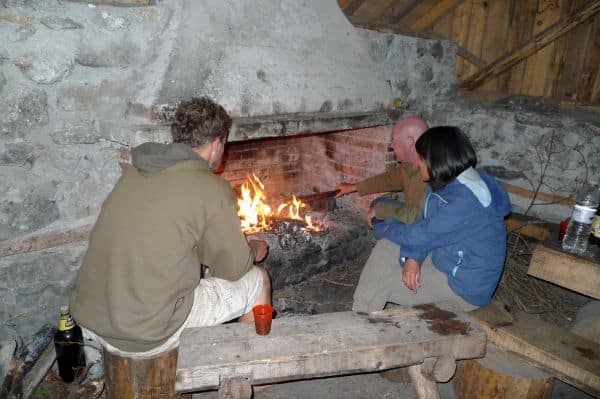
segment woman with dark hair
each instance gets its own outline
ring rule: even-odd
[[[457,127],[441,126],[428,129],[418,140],[415,146],[420,158],[419,169],[422,178],[429,186],[422,217],[412,224],[406,224],[391,218],[373,224],[377,240],[388,240],[388,245],[396,247],[394,266],[390,260],[381,262],[378,270],[363,271],[357,290],[362,291],[360,297],[369,299],[360,303],[354,302],[353,310],[366,312],[382,309],[387,302],[409,305],[439,301],[449,301],[466,311],[488,304],[498,284],[505,260],[506,244],[506,232],[504,218],[510,211],[510,203],[506,191],[492,177],[475,170],[477,159],[469,138]],[[377,279],[364,274],[376,272]],[[401,277],[406,287],[398,284]],[[365,290],[370,290],[371,295],[364,295]],[[398,268],[398,258],[402,268]]]

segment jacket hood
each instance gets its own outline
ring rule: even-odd
[[[484,173],[479,172],[482,179],[486,184],[489,190],[491,197],[491,204],[485,208],[488,212],[495,214],[503,218],[508,215],[511,211],[511,206],[509,197],[507,191],[492,177]]]
[[[181,162],[191,160],[204,160],[197,152],[187,145],[180,143],[163,144],[159,143],[148,142],[136,147],[132,149],[131,153],[133,166],[141,171],[154,173],[159,172]]]

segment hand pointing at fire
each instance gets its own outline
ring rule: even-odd
[[[357,191],[357,189],[356,184],[352,183],[350,183],[342,182],[337,185],[336,188],[338,192],[335,197],[340,197]]]

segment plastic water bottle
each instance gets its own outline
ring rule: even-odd
[[[585,183],[579,191],[577,195],[575,207],[562,242],[562,248],[567,251],[577,254],[582,254],[587,250],[588,240],[591,230],[592,222],[600,201],[600,191],[597,186]]]

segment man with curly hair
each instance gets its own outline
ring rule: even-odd
[[[270,280],[264,268],[252,265],[263,260],[269,248],[263,240],[246,241],[236,211],[236,198],[228,182],[212,173],[221,161],[227,136],[232,123],[224,108],[206,98],[193,98],[181,103],[177,108],[172,126],[173,144],[145,143],[131,150],[133,167],[126,168],[105,202],[89,239],[89,247],[78,275],[76,286],[71,298],[72,313],[89,337],[97,340],[110,351],[122,356],[152,357],[178,346],[180,333],[186,327],[216,325],[239,317],[239,321],[252,321],[252,306],[270,302]],[[208,268],[207,276],[201,277],[202,265]]]

